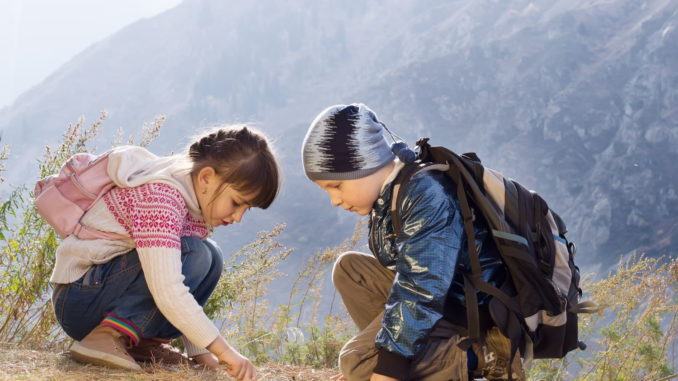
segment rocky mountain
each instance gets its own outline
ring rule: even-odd
[[[11,183],[32,182],[31,171],[43,145],[53,143],[68,123],[84,115],[93,120],[102,108],[110,112],[107,130],[98,146],[105,148],[115,128],[122,126],[131,132],[158,114],[168,115],[164,129],[151,149],[159,154],[180,151],[202,127],[218,123],[253,122],[274,139],[285,170],[285,184],[279,201],[268,211],[253,211],[240,227],[225,229],[219,240],[235,248],[251,240],[255,233],[283,220],[289,224],[283,242],[299,249],[299,259],[320,248],[338,243],[348,236],[357,218],[330,207],[324,195],[302,175],[299,160],[300,143],[310,121],[326,105],[359,101],[369,104],[392,129],[412,143],[421,135],[459,151],[475,151],[488,165],[538,191],[567,222],[582,262],[611,264],[632,250],[675,256],[678,249],[678,183],[676,174],[678,147],[678,2],[667,0],[511,0],[351,1],[319,0],[228,2],[213,0],[187,0],[178,7],[153,18],[140,21],[87,49],[0,113],[3,140],[14,147],[8,175]]]

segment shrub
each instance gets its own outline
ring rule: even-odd
[[[586,351],[572,353],[562,360],[548,360],[536,361],[530,373],[533,380],[577,380],[584,381],[603,380],[626,381],[667,379],[675,372],[677,316],[678,312],[676,287],[678,278],[678,259],[649,258],[640,256],[635,256],[619,264],[615,272],[600,280],[583,282],[583,288],[590,299],[603,308],[598,314],[580,315],[580,337],[590,345]]]
[[[40,216],[32,203],[32,198],[28,189],[23,185],[13,189],[0,208],[0,342],[18,343],[43,347],[45,343],[63,339],[53,316],[50,303],[48,280],[53,267],[56,249],[59,243],[58,235]],[[56,173],[64,162],[73,154],[92,150],[89,145],[99,132],[107,115],[104,111],[97,120],[88,127],[84,127],[85,121],[82,117],[74,124],[68,126],[63,136],[62,142],[56,147],[46,147],[43,157],[38,162],[40,178]],[[159,117],[152,122],[144,125],[140,145],[147,145],[156,137],[165,118]],[[0,170],[4,170],[4,164],[8,157],[9,147],[5,145],[0,152]],[[130,136],[127,141],[134,142],[134,136]]]

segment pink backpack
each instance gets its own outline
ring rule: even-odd
[[[107,170],[109,154],[111,150],[99,156],[87,153],[79,153],[74,155],[63,165],[58,174],[49,176],[38,181],[35,186],[34,193],[34,202],[40,215],[52,226],[62,239],[70,235],[74,235],[81,239],[121,239],[126,237],[113,233],[100,231],[83,226],[80,222],[83,215],[105,194],[115,185],[109,176]]]

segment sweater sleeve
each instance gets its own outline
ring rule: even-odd
[[[180,239],[184,223],[188,214],[186,206],[180,193],[170,185],[153,183],[126,189],[119,188],[107,194],[105,200],[120,224],[124,226],[135,243],[146,282],[156,305],[165,318],[195,345],[199,348],[204,348],[219,336],[219,331],[206,315],[183,281]]]
[[[198,348],[205,348],[218,337],[219,331],[207,316],[183,282],[184,277],[181,271],[182,266],[180,258],[181,251],[175,249],[155,248],[137,248],[139,257],[148,287],[158,308],[165,318]]]
[[[206,349],[202,348],[202,349],[198,347],[194,344],[185,336],[181,336],[181,339],[183,343],[186,350],[187,355],[189,358],[193,358],[197,356],[205,353],[209,353],[210,352]]]

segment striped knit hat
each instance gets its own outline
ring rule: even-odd
[[[394,160],[395,156],[383,135],[384,125],[378,119],[374,112],[362,103],[355,103],[350,105],[336,105],[329,107],[320,113],[311,124],[302,145],[302,161],[306,175],[313,181],[318,180],[345,180],[362,178],[375,172],[390,162]]]

